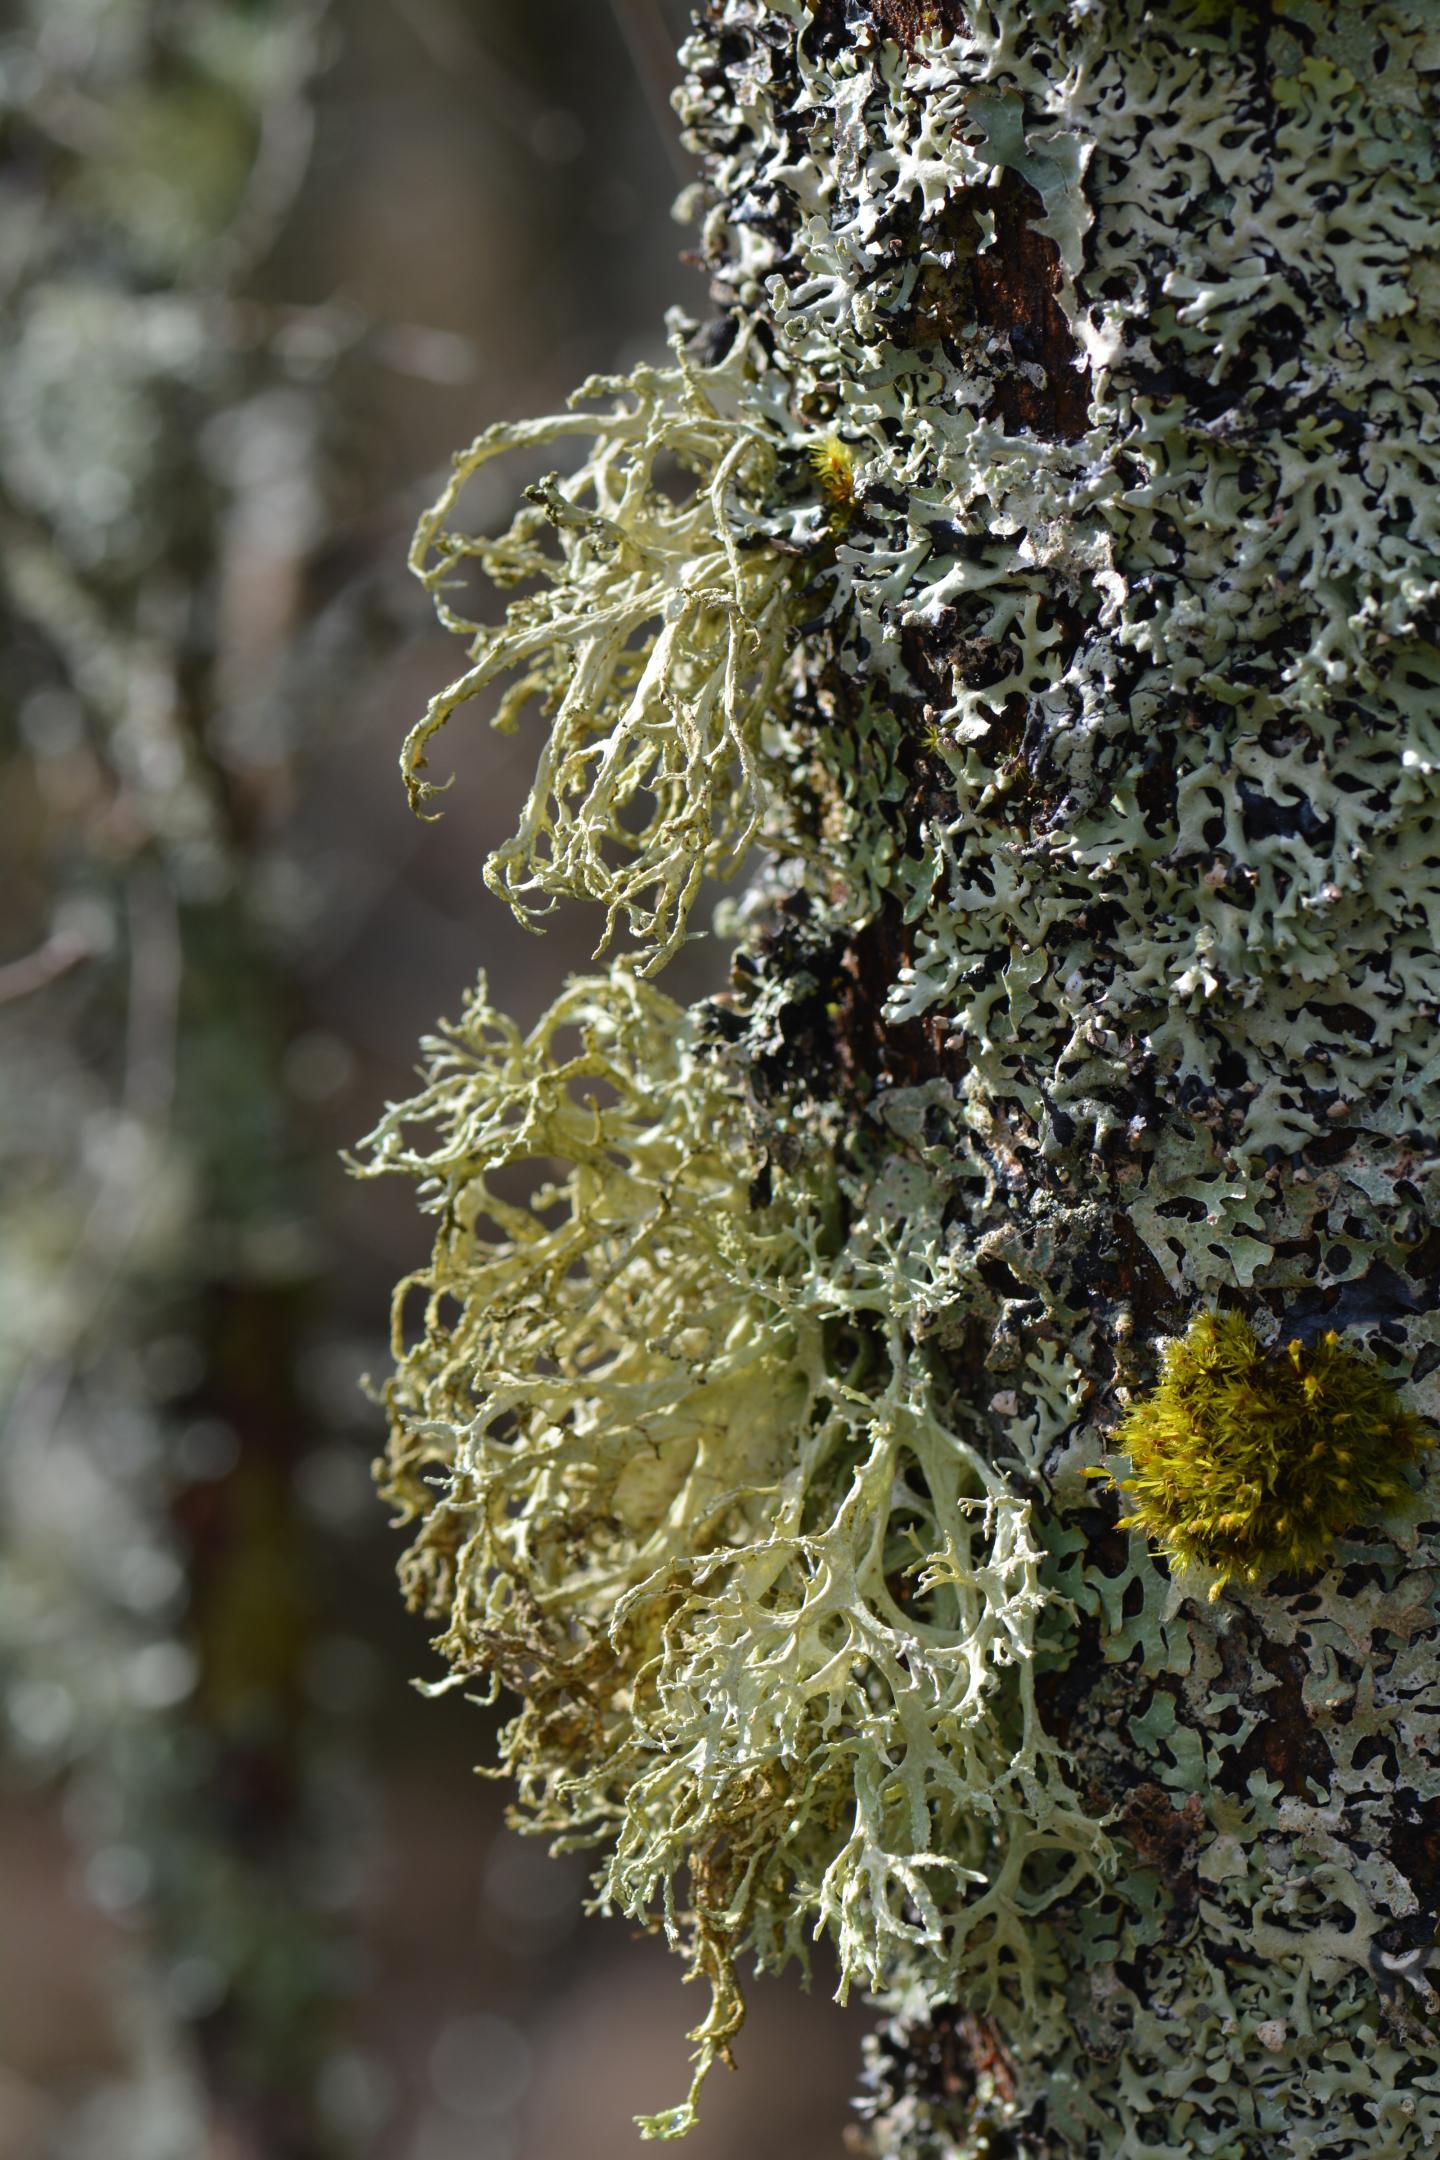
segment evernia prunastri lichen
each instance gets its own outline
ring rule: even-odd
[[[472,666],[433,700],[406,740],[401,761],[413,806],[425,810],[440,789],[423,775],[436,734],[460,707],[503,682],[492,725],[510,732],[534,704],[549,724],[518,833],[490,859],[486,881],[531,925],[563,895],[598,901],[606,911],[602,949],[623,929],[635,943],[647,972],[656,972],[679,946],[702,878],[732,870],[755,835],[761,814],[761,727],[774,702],[788,642],[790,563],[746,533],[746,507],[762,495],[775,470],[775,440],[742,405],[743,355],[721,370],[699,371],[676,341],[674,367],[588,380],[565,415],[489,428],[456,460],[451,480],[418,527],[411,558],[446,627],[471,642]],[[451,526],[468,483],[497,455],[580,440],[593,448],[569,480],[552,472],[527,490],[527,504],[500,538],[467,535]],[[448,596],[470,563],[502,590],[527,584],[498,629],[467,619]]]
[[[438,1225],[434,1257],[396,1292],[388,1494],[419,1528],[404,1569],[411,1600],[435,1616],[456,1682],[511,1686],[522,1701],[501,1742],[529,1827],[602,1850],[598,1902],[664,1927],[713,1985],[690,2101],[646,2125],[664,2136],[688,2128],[700,2082],[741,2018],[736,1958],[778,1967],[827,1934],[846,1984],[883,1987],[901,1971],[926,1994],[1033,1992],[1030,1921],[1101,1852],[1038,1726],[1030,1662],[1043,1595],[1026,1503],[941,1410],[932,1374],[909,1341],[889,1251],[845,1245],[834,1187],[786,1180],[757,1207],[741,1117],[681,1009],[625,970],[573,985],[525,1037],[475,993],[459,1022],[429,1043],[423,1092],[385,1116],[368,1143],[368,1171],[410,1174]],[[535,1180],[528,1202],[501,1197],[517,1167]]]

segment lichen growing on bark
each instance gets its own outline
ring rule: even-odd
[[[624,970],[572,985],[527,1037],[491,1009],[483,986],[428,1051],[425,1088],[372,1134],[366,1168],[412,1175],[439,1228],[432,1262],[396,1291],[388,1494],[419,1530],[404,1567],[411,1600],[445,1623],[439,1644],[458,1681],[510,1686],[523,1700],[500,1747],[530,1827],[604,1852],[598,1902],[665,1928],[713,1985],[690,2101],[648,2125],[663,2135],[689,2126],[700,2081],[741,2020],[737,1956],[779,1967],[828,1934],[846,1986],[906,1983],[930,2000],[963,1988],[1033,2006],[1043,1983],[1032,1949],[1033,1918],[1100,1862],[1104,1843],[1074,1801],[1036,1713],[1032,1653],[1044,1597],[1026,1500],[977,1448],[912,1336],[931,1223],[874,1217],[869,1237],[841,1235],[846,1200],[836,1179],[779,1173],[761,1206],[741,1106],[683,1010]],[[528,1204],[501,1197],[496,1175],[522,1167],[535,1179]]]
[[[657,1700],[614,1686],[605,1743],[624,1775],[601,1805],[576,1726],[542,1793],[590,1793],[612,1903],[689,1897],[696,1941],[711,1927],[689,1751],[729,1773],[762,1760],[798,1839],[744,1847],[746,1897],[714,1906],[767,1957],[795,1913],[824,1923],[891,2018],[872,2059],[876,2149],[918,2160],[1005,2140],[1025,2160],[1291,2152],[1308,2160],[1422,2160],[1440,2140],[1433,1917],[1438,1904],[1434,1469],[1409,1513],[1335,1510],[1256,1584],[1205,1534],[1229,1595],[1196,1599],[1088,1481],[1126,1409],[1166,1386],[1160,1346],[1220,1309],[1262,1344],[1297,1342],[1297,1382],[1364,1372],[1403,1453],[1439,1407],[1440,771],[1439,283],[1434,273],[1440,21],[1420,0],[1228,10],[996,0],[713,0],[686,48],[681,110],[705,165],[693,207],[737,354],[736,420],[766,446],[743,491],[711,495],[689,532],[784,598],[783,657],[755,709],[755,807],[771,850],[740,910],[732,991],[659,1031],[678,1067],[629,1064],[619,1093],[668,1134],[691,1115],[737,1150],[728,1200],[703,1185],[689,1285],[790,1376],[714,1441],[744,1497],[726,1533],[666,1531],[645,1591],[625,1571],[653,1533],[606,1500],[576,1519],[564,1479],[642,1477],[631,1410],[604,1390],[627,1342],[668,1416],[707,1425],[711,1364],[635,1305],[575,1380],[512,1284],[533,1233],[502,1218],[476,1243],[447,1157],[412,1148],[463,1276],[461,1334],[405,1355],[392,1403],[401,1451],[439,1449],[445,1498],[416,1487],[436,1535],[459,1537],[477,1461],[560,1507],[570,1536],[552,1607],[601,1658],[653,1625]],[[679,917],[662,819],[628,854],[647,965],[672,951]],[[478,1063],[457,1134],[523,1113],[541,1073],[518,1046]],[[975,1776],[946,1689],[973,1668],[1001,1744]],[[1015,1700],[1046,1776],[1034,1794],[998,1784]],[[796,1617],[844,1582],[851,1619],[797,1659]],[[747,1690],[796,1673],[808,1703],[754,1734]],[[927,1797],[900,1850],[871,1804],[915,1775]],[[614,575],[574,542],[564,624]],[[979,1550],[1006,1525],[1043,1554],[1020,1571]],[[617,1013],[637,987],[623,969],[577,995]],[[422,1411],[430,1358],[472,1402]],[[690,1220],[680,1167],[666,1173],[666,1235]],[[478,1445],[497,1374],[515,1427]],[[565,871],[560,886],[614,903],[614,888]],[[657,1864],[632,1872],[634,1808]],[[547,827],[520,876],[550,879]],[[567,680],[575,631],[561,630],[551,685]],[[565,1221],[600,1173],[574,1169]],[[568,820],[592,814],[579,765]]]
[[[678,948],[703,877],[732,871],[756,834],[762,807],[761,726],[774,705],[788,643],[788,559],[755,545],[744,512],[774,479],[775,438],[745,407],[743,366],[701,372],[677,342],[675,369],[640,366],[625,378],[592,378],[576,395],[571,413],[488,429],[459,457],[443,494],[420,522],[410,560],[448,629],[470,640],[472,666],[434,699],[406,740],[401,762],[413,806],[425,812],[440,788],[422,776],[435,735],[462,705],[509,677],[492,725],[511,732],[533,702],[550,724],[517,836],[492,856],[486,880],[530,927],[561,895],[596,900],[607,910],[601,950],[625,929],[654,973]],[[526,491],[527,504],[499,539],[463,534],[450,526],[468,483],[496,455],[587,438],[593,451],[568,482],[551,473]],[[464,618],[449,598],[461,566],[473,562],[496,587],[530,586],[496,629]],[[663,484],[677,471],[686,477],[679,498]]]

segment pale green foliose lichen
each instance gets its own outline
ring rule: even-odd
[[[414,1566],[462,1677],[487,1664],[526,1698],[506,1749],[539,1826],[602,1847],[601,1898],[637,1914],[658,1907],[720,1986],[701,2066],[725,2043],[733,1950],[778,1961],[818,1922],[892,2017],[873,2059],[877,2149],[915,2160],[1005,2151],[1029,2160],[1427,2160],[1440,2138],[1434,1469],[1413,1504],[1336,1521],[1334,1547],[1210,1602],[1124,1529],[1085,1477],[1198,1312],[1240,1313],[1262,1359],[1336,1338],[1399,1394],[1408,1434],[1440,1408],[1440,521],[1440,11],[1424,0],[1248,9],[1002,0],[716,0],[688,44],[680,109],[706,165],[693,209],[737,343],[636,388],[626,435],[517,527],[527,576],[548,517],[561,564],[537,611],[480,634],[477,687],[513,666],[556,715],[525,830],[496,873],[507,892],[598,898],[650,968],[672,951],[717,835],[764,833],[772,853],[738,910],[734,991],[687,1017],[618,965],[522,1041],[480,1006],[434,1055],[426,1094],[381,1125],[374,1161],[421,1177],[441,1220],[423,1341],[397,1340],[395,1491],[424,1521]],[[627,467],[714,375],[700,481],[644,575],[592,506],[623,527]],[[625,639],[682,614],[703,586],[693,630],[568,695],[588,613],[627,607]],[[712,702],[730,778],[678,731],[741,622],[758,636],[739,703]],[[492,1163],[566,1165],[530,1211],[484,1197]],[[568,1013],[614,1094],[577,1107],[554,1036]],[[662,776],[643,832],[614,815],[610,773]]]

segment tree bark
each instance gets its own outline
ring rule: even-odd
[[[1313,1343],[1326,1328],[1378,1355],[1422,1412],[1433,1413],[1440,1251],[1433,1224],[1437,1096],[1428,1046],[1434,981],[1425,950],[1440,883],[1430,832],[1429,708],[1405,687],[1432,678],[1436,559],[1433,514],[1388,492],[1382,459],[1434,490],[1427,382],[1436,340],[1433,288],[1408,240],[1409,144],[1435,147],[1435,45],[1418,11],[1107,9],[1090,13],[857,1],[802,12],[717,3],[692,52],[693,119],[710,159],[710,258],[723,304],[780,329],[822,375],[825,330],[804,341],[804,281],[856,214],[863,158],[917,132],[904,101],[947,77],[966,84],[953,127],[1000,85],[1019,122],[982,178],[957,154],[926,212],[893,198],[862,272],[895,296],[858,365],[842,334],[829,351],[842,413],[918,355],[889,449],[860,464],[854,557],[921,522],[887,493],[920,405],[969,397],[998,461],[1017,443],[1039,469],[1112,478],[1106,557],[1122,596],[1110,607],[1057,549],[1046,573],[1015,561],[1010,586],[1038,594],[1051,656],[1039,682],[976,631],[976,609],[930,603],[931,564],[857,624],[843,580],[807,671],[832,692],[822,725],[865,726],[864,688],[904,716],[898,852],[927,862],[852,928],[817,927],[813,884],[787,902],[759,957],[769,1038],[787,977],[811,979],[748,1075],[765,1103],[841,1095],[849,1122],[882,1119],[896,1089],[964,1102],[999,1189],[983,1218],[952,1232],[972,1276],[966,1324],[944,1367],[959,1396],[988,1405],[993,1460],[1024,1470],[1073,1619],[1039,1682],[1044,1719],[1119,1856],[1106,1888],[1049,1914],[1043,2000],[1018,2016],[1001,1994],[892,2019],[870,2061],[875,2146],[886,2154],[1419,2153],[1433,2140],[1440,1763],[1423,1706],[1438,1689],[1431,1513],[1354,1528],[1325,1571],[1222,1596],[1170,1572],[1077,1477],[1156,1376],[1157,1345],[1209,1305],[1244,1310],[1266,1341]],[[996,899],[968,952],[1034,956],[1035,976],[1065,979],[1057,1017],[1013,1001],[999,1028],[959,1017],[953,995],[908,996],[919,931],[942,940],[955,886],[1017,864],[1053,902],[1047,916]],[[1157,595],[1221,591],[1254,532],[1248,618],[1207,648],[1204,630],[1169,641],[1170,683],[1121,659],[1093,762],[1068,754],[1087,657],[1141,641]],[[1032,159],[1071,145],[1086,232],[1067,269]],[[1171,924],[1184,911],[1226,951],[1198,993],[1175,960]],[[1386,549],[1417,596],[1380,632]],[[1305,659],[1344,623],[1348,653],[1307,685]],[[862,146],[815,118],[861,79],[872,87],[844,104]],[[1179,480],[1144,465],[1157,432],[1174,428]],[[878,628],[891,642],[882,686],[854,664]],[[1417,880],[1402,891],[1372,867],[1410,844]],[[1122,270],[1129,287],[1122,335],[1097,334]],[[1305,938],[1280,927],[1287,892],[1317,927]],[[1166,957],[1142,986],[1129,963],[1148,941]],[[1265,299],[1222,289],[1240,256]],[[1196,1015],[1183,1048],[1163,1023],[1178,1001]],[[981,700],[973,751],[946,732]],[[1415,823],[1395,806],[1424,763]],[[1344,535],[1340,502],[1364,503],[1367,523]],[[1147,228],[1139,263],[1124,248],[1127,218]],[[1250,1019],[1281,1007],[1286,1037]],[[1127,891],[1115,857],[1144,860]],[[971,502],[1005,499],[983,474]]]
[[[475,664],[410,738],[411,788],[442,721],[509,668],[555,729],[502,890],[600,898],[640,944],[520,1041],[478,995],[433,1052],[425,1092],[374,1135],[375,1167],[417,1175],[441,1224],[417,1346],[397,1305],[391,1493],[422,1523],[409,1578],[458,1674],[494,1673],[526,1698],[504,1745],[542,1830],[616,1837],[601,1898],[667,1924],[717,1990],[700,2075],[738,2029],[737,1955],[779,1965],[817,1931],[887,2013],[869,2068],[874,2149],[888,2155],[1421,2157],[1438,2143],[1435,1481],[1415,1475],[1440,1364],[1439,1002],[1440,536],[1435,513],[1437,37],[1420,5],[1056,5],[1040,0],[712,0],[686,48],[681,110],[704,168],[694,205],[721,315],[665,376],[636,370],[573,483],[543,482],[505,542],[473,546],[443,526],[467,472],[508,442],[558,439],[573,418],[482,437],[422,530],[415,562],[440,597],[462,558],[542,581],[498,632],[466,628]],[[743,909],[731,992],[686,1015],[636,985],[677,947],[699,872],[749,840],[757,775],[769,853]],[[542,1156],[574,1167],[517,1213],[485,1180]],[[655,462],[668,446],[698,488],[673,516]],[[725,1181],[734,1104],[744,1104],[748,1198]]]

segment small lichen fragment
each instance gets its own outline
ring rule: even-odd
[[[1135,1505],[1120,1527],[1141,1529],[1181,1564],[1214,1570],[1213,1598],[1233,1576],[1251,1584],[1272,1573],[1313,1570],[1343,1531],[1391,1508],[1406,1489],[1405,1471],[1432,1442],[1423,1421],[1406,1411],[1374,1361],[1342,1346],[1333,1330],[1312,1348],[1292,1339],[1283,1349],[1264,1349],[1243,1314],[1204,1312],[1162,1352],[1162,1376],[1156,1389],[1132,1404],[1113,1437],[1132,1463],[1132,1475],[1116,1481]]]

